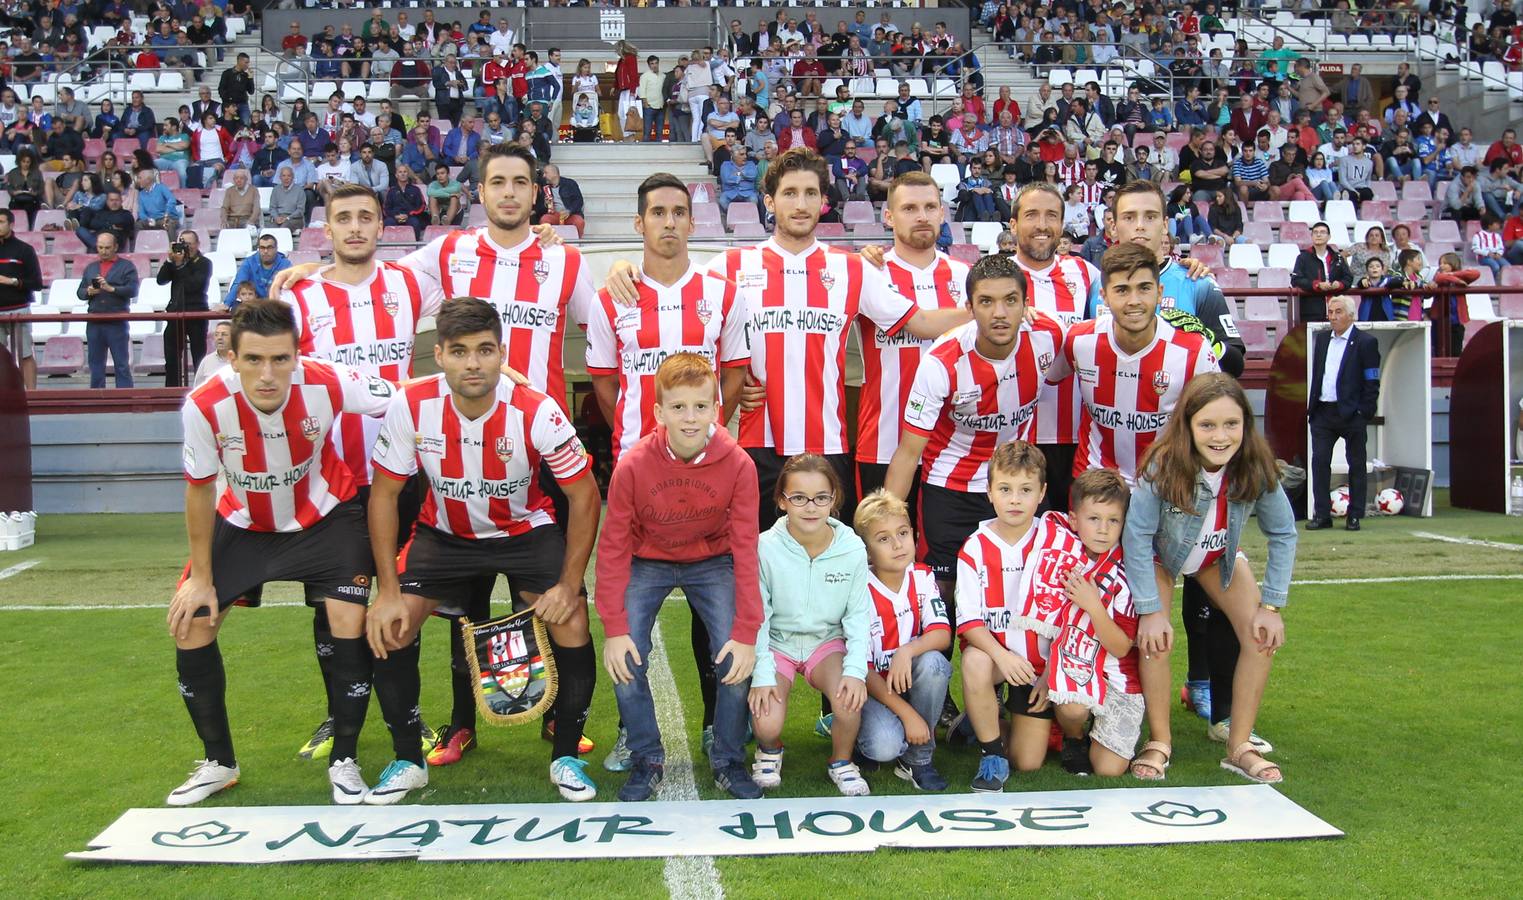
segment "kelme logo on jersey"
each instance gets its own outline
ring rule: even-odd
[[[1171,381],[1171,375],[1166,371],[1161,370],[1154,373],[1152,381],[1156,393],[1160,396],[1166,393],[1169,388]]]
[[[311,441],[316,441],[320,437],[321,431],[320,424],[318,418],[314,416],[309,416],[302,419],[301,426],[304,436]]]
[[[495,442],[495,451],[500,461],[506,463],[512,459],[514,448],[514,443],[512,439],[508,437],[498,437]]]
[[[542,259],[534,261],[533,272],[533,276],[538,284],[543,284],[549,276],[550,272],[548,264]]]

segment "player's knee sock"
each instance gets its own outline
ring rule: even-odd
[[[578,757],[578,747],[587,717],[596,682],[596,662],[594,648],[591,641],[579,647],[562,647],[551,641],[559,681],[557,699],[555,706],[555,733],[552,745],[552,759],[567,756]]]
[[[465,652],[463,627],[457,622],[451,621],[451,678],[452,700],[451,729],[474,729],[476,711],[473,679]]]
[[[218,643],[214,641],[206,646],[192,650],[176,649],[178,687],[196,731],[204,746],[205,758],[230,767],[236,765],[225,701],[226,685],[225,672]]]
[[[396,758],[422,765],[420,698],[419,653],[419,642],[416,638],[408,646],[389,652],[386,658],[374,660],[375,685],[383,716],[392,738],[393,748]]]
[[[710,647],[710,637],[701,617],[694,613],[691,617],[690,639],[698,675],[703,705],[703,727],[707,728],[713,725],[714,721],[717,690],[717,674]]]
[[[333,688],[333,668],[334,638],[331,631],[325,606],[321,604],[314,608],[313,627],[313,637],[317,660],[324,685],[324,696],[331,697]]]
[[[1184,582],[1181,614],[1187,638],[1188,663],[1187,681],[1204,681],[1209,679],[1211,672],[1209,652],[1208,621],[1212,611],[1209,600],[1204,590],[1194,578],[1186,578]]]
[[[333,679],[327,706],[333,718],[333,742],[329,758],[330,764],[343,759],[356,758],[358,737],[363,727],[371,697],[372,657],[367,641],[363,638],[334,638],[331,667]]]

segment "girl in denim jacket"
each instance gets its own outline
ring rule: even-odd
[[[1250,739],[1275,652],[1285,643],[1280,611],[1287,601],[1297,537],[1292,509],[1279,484],[1279,474],[1272,452],[1254,427],[1254,416],[1243,390],[1232,377],[1215,373],[1196,376],[1188,383],[1166,428],[1143,457],[1128,513],[1123,540],[1126,572],[1140,619],[1137,640],[1142,656],[1140,668],[1151,738],[1131,766],[1135,778],[1162,781],[1171,757],[1170,712],[1172,631],[1169,607],[1179,576],[1195,574],[1214,605],[1229,617],[1243,649],[1235,671],[1233,713],[1227,735],[1228,755],[1221,766],[1256,782],[1280,783],[1282,770],[1261,755],[1270,748]],[[1237,551],[1242,529],[1251,512],[1269,541],[1262,589],[1256,582],[1247,559]]]

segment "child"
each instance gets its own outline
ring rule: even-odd
[[[1462,261],[1459,253],[1447,252],[1440,256],[1438,267],[1434,275],[1434,287],[1467,287],[1480,278],[1480,270],[1462,268]],[[1451,350],[1457,356],[1464,337],[1464,324],[1468,319],[1468,308],[1465,294],[1448,294]],[[1434,355],[1439,355],[1441,326],[1438,324],[1442,307],[1437,298],[1432,298],[1428,311],[1434,325],[1431,337]]]
[[[1036,512],[1045,494],[1046,460],[1039,448],[1023,441],[1009,441],[996,449],[988,464],[988,496],[997,518],[983,522],[964,544],[956,565],[956,598],[957,630],[962,649],[962,684],[965,710],[982,755],[971,789],[976,792],[1002,792],[1012,761],[1023,771],[1036,770],[1045,758],[1053,714],[1039,685],[1046,648],[1038,633],[1015,625],[1023,576],[1030,553],[1041,541],[1044,528],[1034,527]],[[1013,713],[1009,754],[1002,734],[996,688],[1008,684],[1007,708]]]
[[[870,765],[897,760],[895,774],[923,791],[945,791],[948,783],[932,765],[936,727],[951,675],[951,664],[943,654],[952,643],[944,604],[929,566],[915,564],[915,539],[906,502],[881,489],[869,494],[857,507],[853,525],[858,536],[865,542],[869,568],[867,585],[871,604],[867,689],[869,697],[862,711],[857,751]]]
[[[1478,262],[1490,269],[1496,279],[1500,279],[1502,269],[1508,264],[1505,258],[1505,247],[1501,233],[1501,220],[1494,214],[1488,212],[1481,217],[1482,230],[1476,233],[1472,239],[1472,251]]]
[[[670,590],[680,587],[706,628],[718,678],[713,746],[710,755],[715,783],[738,799],[757,799],[762,793],[743,766],[748,686],[762,614],[756,554],[757,490],[753,463],[724,428],[718,427],[717,378],[712,364],[700,354],[684,352],[667,357],[654,378],[656,429],[620,457],[610,482],[607,517],[599,539],[596,604],[605,629],[604,663],[612,678],[631,759],[631,775],[619,794],[621,801],[647,800],[663,780],[664,754],[646,669],[656,617]]]
[[[1172,630],[1168,613],[1178,576],[1194,574],[1214,606],[1228,618],[1243,649],[1236,667],[1226,739],[1229,751],[1221,766],[1258,783],[1279,783],[1284,776],[1280,767],[1266,760],[1250,740],[1275,652],[1286,642],[1280,611],[1287,601],[1297,539],[1294,515],[1281,485],[1274,455],[1256,429],[1253,411],[1242,388],[1231,376],[1206,372],[1190,379],[1164,430],[1143,456],[1124,529],[1125,572],[1139,617],[1137,644],[1142,653],[1140,668],[1151,739],[1131,764],[1132,774],[1140,780],[1163,781],[1171,758],[1170,713]],[[1242,530],[1251,513],[1269,542],[1262,590],[1246,558],[1237,552]]]
[[[1076,236],[1083,236],[1088,234],[1090,225],[1090,205],[1084,200],[1084,187],[1080,184],[1072,184],[1065,191],[1065,199],[1063,225],[1063,231]]]
[[[966,204],[972,215],[971,219],[966,217],[967,213],[960,209],[959,221],[991,222],[999,220],[995,200],[994,189],[988,177],[984,174],[981,161],[974,160],[969,163],[967,176],[958,186],[960,203]]]
[[[1419,289],[1425,285],[1422,276],[1424,261],[1421,251],[1414,248],[1408,248],[1398,252],[1398,272],[1399,286],[1408,289]],[[1412,294],[1393,295],[1392,302],[1393,317],[1396,321],[1415,319],[1422,306],[1419,296]]]
[[[831,515],[840,508],[845,496],[837,473],[824,456],[800,453],[784,462],[772,498],[784,515],[758,540],[763,622],[759,631],[749,700],[757,745],[752,773],[755,784],[764,789],[780,786],[783,749],[780,737],[787,711],[787,696],[797,673],[802,672],[809,685],[831,700],[834,716],[830,731],[832,750],[827,774],[844,796],[866,796],[870,789],[851,759],[867,694],[865,679],[870,616],[867,592],[867,558],[862,539]]]
[[[1088,469],[1074,480],[1070,494],[1070,522],[1084,553],[1085,567],[1070,569],[1064,586],[1068,601],[1063,610],[1060,631],[1050,650],[1047,669],[1048,694],[1064,736],[1064,766],[1071,772],[1116,777],[1124,774],[1135,750],[1144,714],[1135,641],[1137,618],[1123,570],[1124,562],[1120,544],[1129,496],[1125,480],[1114,469]],[[1086,741],[1083,737],[1084,725],[1093,713],[1094,721]],[[1087,743],[1087,757],[1072,758],[1084,752]]]
[[[1357,317],[1358,321],[1373,322],[1392,321],[1396,319],[1392,297],[1388,292],[1379,294],[1367,294],[1359,296],[1360,305]],[[1392,275],[1388,276],[1385,271],[1385,263],[1380,257],[1370,257],[1366,262],[1366,274],[1355,283],[1354,288],[1364,290],[1378,290],[1401,286],[1403,282],[1399,276]]]

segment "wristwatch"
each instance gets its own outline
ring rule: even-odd
[[[1264,610],[1279,614],[1281,613],[1281,608],[1261,601],[1259,607]]]

